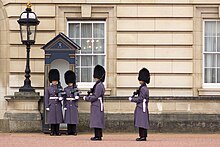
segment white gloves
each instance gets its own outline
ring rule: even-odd
[[[46,111],[49,111],[51,109],[47,108],[46,107]]]
[[[131,101],[132,99],[132,97],[129,97],[128,100]]]
[[[83,96],[83,100],[86,100],[86,96]]]
[[[59,100],[62,101],[63,99],[63,97],[59,97]]]
[[[67,109],[65,106],[64,110],[66,111]]]
[[[75,96],[75,100],[78,100],[79,98],[79,96]]]

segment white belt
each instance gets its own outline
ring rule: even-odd
[[[75,98],[67,98],[65,99],[70,101],[77,100]]]
[[[143,102],[143,112],[146,112],[146,101],[148,100],[144,99]]]
[[[49,99],[59,99],[59,97],[49,97]]]
[[[103,111],[104,105],[103,107],[102,97],[97,98],[99,99],[101,106],[101,111]]]

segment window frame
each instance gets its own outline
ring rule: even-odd
[[[68,38],[70,36],[69,32],[70,34],[69,28],[69,24],[78,23],[81,25],[83,23],[93,23],[91,24],[98,23],[103,23],[104,25],[104,53],[102,54],[92,53],[94,52],[87,54],[80,54],[82,53],[78,54],[77,53],[74,55],[78,56],[76,55],[85,56],[104,56],[104,66],[103,66],[106,70],[107,58],[107,52],[106,54],[107,48],[107,38],[106,25],[106,21],[104,20],[79,20],[73,21],[75,20],[70,20],[68,21],[67,22],[67,34]],[[93,82],[77,82],[77,86],[80,88],[90,88],[95,84],[94,80]],[[92,80],[93,78],[93,71],[95,66],[93,66],[93,59],[92,62]],[[84,67],[82,66],[81,65],[82,61],[81,63],[80,61],[80,67]],[[103,82],[104,86],[106,83],[106,79],[104,83]],[[92,34],[93,32],[93,27],[92,29]],[[81,46],[81,41],[80,44],[79,46]],[[71,38],[69,39],[74,39],[72,38]],[[107,76],[104,77],[107,78]],[[81,29],[80,32],[81,34]],[[82,39],[81,37],[80,39]],[[80,59],[81,61],[81,58]]]
[[[203,22],[203,30],[202,28],[203,33],[201,34],[203,34],[202,39],[202,55],[203,53],[202,58],[203,62],[202,63],[202,72],[203,72],[202,74],[203,88],[218,88],[220,87],[220,83],[205,83],[205,54],[214,53],[215,55],[220,54],[220,52],[205,52],[205,22],[220,22],[220,20],[218,19],[204,19]],[[217,28],[216,30],[216,36],[214,37],[218,37],[217,32]],[[217,41],[216,43],[216,50],[217,48]]]

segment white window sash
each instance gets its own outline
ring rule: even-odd
[[[106,41],[107,37],[106,32],[106,22],[104,21],[67,21],[67,33],[69,37],[70,35],[69,24],[78,23],[81,25],[83,22],[83,24],[88,23],[93,23],[91,24],[99,23],[103,23],[104,25],[104,37],[102,38],[98,37],[100,38],[94,38],[97,39],[104,39],[104,53],[99,53],[101,54],[96,53],[92,53],[94,52],[87,54],[82,54],[81,52],[75,55],[82,56],[104,56],[104,67],[106,70],[106,65],[107,61],[106,60],[107,56],[106,55],[107,45]],[[80,88],[90,88],[95,84],[94,80],[93,82],[77,82],[77,86]],[[93,59],[92,62],[92,66],[75,66],[78,67],[93,67],[93,69],[95,65],[93,65]],[[88,39],[88,38],[82,38],[78,37],[80,38],[74,38],[75,39]],[[106,80],[105,79],[104,85],[106,84]],[[93,32],[93,27],[92,29],[92,34]],[[80,31],[79,33],[81,33],[81,28]],[[80,62],[80,63],[81,64],[83,62]],[[69,38],[72,39],[73,39],[73,38]],[[89,38],[89,40],[90,39],[92,38]],[[93,75],[92,78],[93,80]],[[79,59],[81,60],[81,58]],[[92,72],[93,74],[93,71]]]
[[[205,66],[205,55],[207,54],[211,54],[215,55],[220,54],[220,52],[215,51],[217,52],[215,52],[205,51],[205,37],[220,37],[220,36],[217,35],[217,28],[216,31],[216,36],[205,36],[205,23],[208,22],[212,21],[218,23],[216,22],[220,22],[220,20],[208,19],[206,20],[204,20],[203,23],[203,61],[202,65],[203,69],[202,67],[203,72],[202,77],[203,84],[202,85],[203,88],[218,88],[220,87],[220,83],[205,83],[205,68],[208,68],[206,67]],[[218,67],[210,67],[213,69],[218,69]],[[217,42],[215,43],[216,49],[217,51]],[[216,75],[217,77],[217,72]]]

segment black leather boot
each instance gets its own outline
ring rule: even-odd
[[[101,141],[102,140],[101,135],[102,132],[100,132],[100,128],[94,128],[95,136],[96,137],[91,137],[90,140],[95,141]]]
[[[61,136],[61,134],[59,130],[59,125],[61,124],[56,124],[56,136]]]

